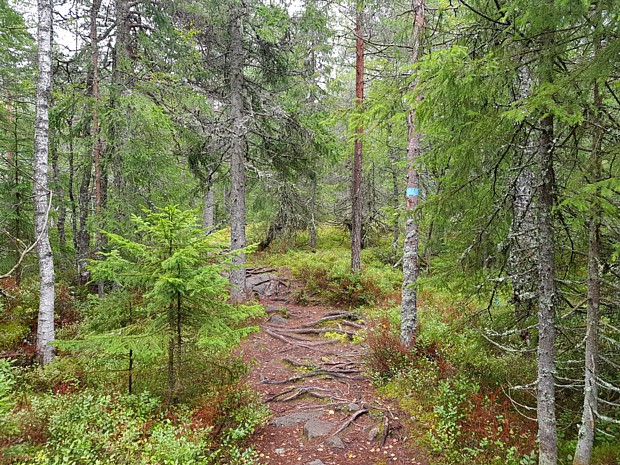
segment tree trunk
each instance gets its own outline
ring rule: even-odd
[[[534,313],[538,294],[538,287],[540,280],[538,274],[538,251],[536,217],[534,200],[535,196],[535,173],[531,166],[535,161],[537,146],[533,134],[529,133],[524,136],[522,153],[517,156],[513,166],[515,174],[512,180],[512,220],[509,235],[509,254],[507,268],[512,287],[515,318],[520,325],[525,325],[528,317]],[[523,100],[531,97],[532,87],[532,76],[526,64],[520,67],[518,87],[519,91],[518,99]],[[528,332],[524,330],[521,339],[528,343],[530,339]]]
[[[573,465],[589,465],[593,448],[598,410],[597,382],[599,357],[598,341],[601,280],[600,271],[600,253],[601,245],[600,234],[602,210],[599,198],[601,190],[597,188],[592,203],[589,231],[587,299],[584,400],[581,424],[579,430]],[[601,160],[601,149],[604,127],[601,122],[602,98],[597,81],[594,85],[594,102],[595,114],[593,124],[594,136],[593,134],[591,169],[593,179],[590,181],[595,183],[601,180],[602,165]]]
[[[79,205],[79,214],[77,220],[78,224],[77,239],[77,249],[76,253],[77,257],[77,265],[79,281],[81,285],[85,285],[89,280],[89,274],[87,268],[87,261],[90,255],[90,234],[87,228],[88,216],[89,216],[91,197],[90,184],[92,176],[91,170],[92,168],[92,160],[89,156],[85,165],[79,189],[78,199]]]
[[[317,195],[317,182],[314,177],[311,182],[311,187],[310,212],[311,216],[309,224],[309,243],[313,253],[316,252],[317,240],[317,234],[316,215],[317,203],[316,199]]]
[[[246,244],[245,229],[246,212],[245,199],[245,168],[247,127],[244,118],[244,101],[243,97],[244,79],[244,56],[242,18],[244,13],[242,4],[232,0],[230,4],[230,21],[229,25],[230,43],[230,64],[229,75],[230,97],[230,113],[233,137],[231,141],[231,249],[233,253],[232,266],[230,273],[231,300],[236,303],[244,299],[246,286],[245,253],[239,251],[245,248]]]
[[[54,289],[55,285],[53,255],[49,240],[48,229],[48,217],[51,205],[51,194],[48,187],[49,113],[49,103],[51,91],[52,29],[52,0],[38,0],[38,67],[39,71],[37,85],[35,134],[34,147],[34,181],[33,185],[35,230],[39,263],[40,289],[36,349],[40,363],[44,365],[50,363],[54,357],[54,348],[51,344],[55,340],[54,321]]]
[[[555,406],[555,376],[556,372],[555,355],[556,329],[556,310],[557,300],[555,279],[554,230],[553,224],[554,154],[554,117],[550,113],[540,119],[540,137],[538,151],[539,198],[538,219],[539,275],[540,281],[538,319],[537,380],[537,414],[539,453],[539,465],[557,465],[557,424]],[[554,79],[554,63],[553,50],[554,34],[551,29],[546,29],[541,36],[540,45],[543,54],[539,66],[540,84],[552,83]],[[545,5],[552,17],[554,0],[546,0]]]
[[[214,227],[214,210],[215,206],[214,199],[214,187],[212,182],[207,187],[207,191],[205,194],[204,204],[203,223],[203,228],[206,235],[212,234]]]
[[[398,212],[401,200],[399,188],[399,176],[397,164],[398,160],[397,151],[391,151],[390,154],[392,186],[392,208],[394,209],[394,213]],[[400,237],[400,231],[399,216],[395,214],[394,217],[394,222],[392,232],[392,244],[391,249],[394,262],[396,263],[396,258],[398,254],[399,241]]]
[[[66,208],[64,204],[64,194],[60,178],[60,168],[58,162],[58,150],[53,144],[51,150],[52,167],[56,199],[58,206],[57,228],[58,232],[59,244],[62,251],[66,246],[66,232],[65,228],[66,222]],[[65,266],[62,263],[61,266]]]
[[[71,209],[71,226],[72,230],[74,251],[77,257],[79,253],[79,243],[77,206],[74,193],[74,179],[75,173],[74,162],[75,156],[73,142],[73,138],[69,138],[69,170],[68,193]],[[72,122],[70,119],[68,123],[70,133],[72,128]],[[79,275],[79,268],[78,273]]]
[[[539,338],[537,356],[538,365],[537,388],[537,412],[539,451],[539,465],[557,465],[557,430],[555,410],[555,342],[556,338],[555,315],[556,293],[555,280],[554,235],[552,215],[553,205],[553,186],[554,182],[553,165],[553,116],[547,116],[541,122],[542,131],[539,150],[540,191],[539,198],[538,235],[539,239],[540,283],[538,320],[539,328]]]
[[[415,288],[419,270],[418,256],[419,240],[418,226],[415,216],[415,211],[419,201],[419,176],[415,164],[421,152],[421,135],[416,127],[415,116],[415,108],[412,108],[408,115],[407,178],[406,199],[406,223],[404,243],[402,299],[401,308],[401,343],[407,347],[411,346],[415,338],[417,330],[417,292]],[[412,63],[417,63],[421,54],[421,42],[425,26],[425,0],[413,0],[413,6],[414,18]],[[413,81],[411,90],[415,92],[418,82],[417,78]]]
[[[363,126],[360,122],[358,127],[354,144],[353,176],[352,177],[352,217],[351,240],[351,272],[356,273],[360,272],[361,264],[362,230],[362,197],[361,193],[362,177],[362,148]],[[356,8],[356,100],[355,104],[359,114],[361,115],[364,96],[364,49],[363,26],[363,2],[359,3]]]
[[[101,212],[101,166],[100,162],[101,152],[101,147],[98,112],[99,103],[98,54],[98,37],[97,18],[99,10],[101,4],[101,0],[93,0],[90,15],[90,28],[92,71],[92,80],[93,116],[91,134],[93,141],[93,159],[95,174],[95,214],[98,223]]]
[[[98,65],[99,59],[97,18],[101,3],[101,0],[93,0],[91,7],[90,18],[90,28],[92,71],[92,89],[93,107],[91,135],[93,142],[93,161],[95,177],[94,183],[95,191],[95,225],[96,229],[95,236],[95,251],[99,253],[102,249],[102,236],[99,230],[102,226],[101,221],[102,191],[102,179],[101,158],[102,146],[100,137],[99,120],[99,69]],[[104,291],[104,284],[102,280],[98,284],[98,293],[99,297],[103,297]]]

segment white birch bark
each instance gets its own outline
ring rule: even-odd
[[[44,365],[50,363],[54,357],[54,348],[51,344],[55,340],[54,321],[54,289],[55,283],[53,255],[49,240],[48,229],[48,218],[50,209],[51,193],[48,186],[49,118],[48,114],[51,89],[52,31],[52,0],[38,0],[38,70],[34,148],[34,181],[33,185],[35,234],[37,239],[37,250],[39,261],[40,291],[36,348],[40,363]]]
[[[418,256],[419,242],[419,234],[415,214],[419,199],[419,175],[416,169],[415,164],[421,150],[421,135],[415,124],[415,108],[411,108],[408,117],[407,178],[406,201],[406,211],[407,215],[404,242],[402,298],[401,307],[401,343],[407,347],[411,347],[417,332],[417,292],[415,288],[419,270]],[[417,63],[421,53],[421,41],[425,25],[425,0],[413,0],[414,23],[412,63]],[[412,84],[412,91],[416,90],[418,81],[416,77]]]

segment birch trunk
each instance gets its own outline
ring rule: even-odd
[[[418,256],[419,240],[418,227],[415,216],[415,211],[419,201],[419,175],[416,169],[415,164],[421,150],[421,136],[416,126],[415,119],[415,108],[412,108],[408,115],[407,177],[406,200],[406,222],[404,242],[402,298],[401,309],[401,343],[407,347],[411,347],[417,333],[417,292],[415,288],[419,270]],[[412,51],[412,63],[417,63],[421,53],[421,42],[425,26],[425,0],[413,0],[414,23]],[[415,92],[418,82],[417,78],[412,82],[411,90]]]
[[[361,191],[362,179],[362,146],[363,126],[361,122],[358,128],[354,144],[354,152],[352,180],[352,212],[351,245],[351,273],[357,273],[361,270],[362,229],[362,195]],[[356,19],[356,100],[355,104],[359,113],[361,114],[364,96],[364,50],[363,27],[363,3],[357,4]]]
[[[584,400],[581,425],[579,429],[576,450],[572,465],[588,465],[590,462],[595,435],[598,410],[598,401],[597,382],[599,358],[598,339],[600,316],[600,295],[601,287],[600,264],[600,254],[601,244],[600,235],[602,208],[599,199],[601,189],[597,189],[594,195],[589,230],[587,301]],[[601,123],[600,118],[602,107],[602,97],[599,90],[598,83],[594,84],[594,105],[596,113],[593,124],[594,131],[592,147],[592,182],[597,182],[601,180],[601,147],[604,127]]]
[[[232,261],[232,268],[230,274],[231,300],[237,303],[243,300],[246,286],[245,253],[236,251],[244,249],[246,245],[245,228],[246,213],[245,198],[245,164],[247,127],[244,118],[243,83],[244,59],[243,36],[242,22],[243,8],[240,3],[233,1],[229,5],[230,22],[229,26],[230,42],[230,67],[229,72],[230,100],[230,113],[233,136],[231,143],[231,249],[234,255]]]
[[[49,114],[48,116],[51,88],[52,28],[52,0],[38,0],[38,67],[39,71],[37,84],[34,152],[34,180],[33,187],[35,232],[37,240],[37,250],[39,261],[40,289],[36,349],[40,363],[44,365],[50,363],[54,357],[54,348],[52,344],[55,338],[54,323],[54,288],[55,284],[53,255],[49,240],[48,229],[48,218],[51,205],[51,194],[48,187]]]

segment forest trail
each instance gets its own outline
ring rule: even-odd
[[[365,372],[364,355],[365,345],[357,340],[356,334],[367,327],[356,313],[322,306],[302,306],[279,300],[263,300],[268,316],[260,323],[260,331],[250,336],[243,345],[245,357],[256,362],[251,366],[250,383],[273,413],[271,417],[254,435],[254,445],[263,463],[269,465],[368,465],[413,464],[426,465],[428,461],[422,448],[416,446],[414,441],[406,435],[406,418],[393,403],[381,399]]]

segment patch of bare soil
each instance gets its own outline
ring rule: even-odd
[[[253,334],[244,344],[243,350],[246,357],[255,361],[250,377],[250,384],[261,396],[272,412],[271,420],[258,429],[254,437],[254,446],[260,455],[262,463],[269,465],[348,465],[429,464],[424,451],[407,436],[407,418],[396,406],[380,398],[365,373],[364,362],[365,346],[354,339],[357,332],[365,328],[365,322],[355,313],[321,306],[302,306],[289,303],[284,298],[271,295],[262,299],[268,314],[262,323],[260,332]]]

